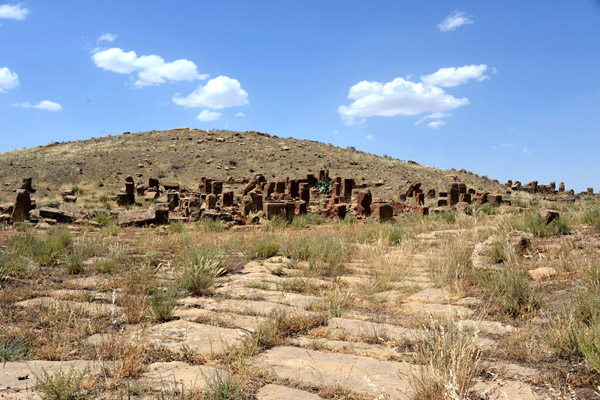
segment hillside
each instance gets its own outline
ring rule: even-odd
[[[165,131],[155,131],[104,137],[72,142],[59,143],[7,152],[0,154],[1,171],[0,175],[1,195],[7,201],[23,177],[33,177],[34,186],[38,189],[38,198],[54,198],[59,196],[60,189],[78,185],[87,196],[114,195],[123,185],[125,176],[132,175],[137,182],[147,182],[149,177],[157,177],[164,181],[176,181],[188,188],[197,188],[202,176],[225,181],[231,177],[235,183],[227,186],[238,189],[242,182],[260,172],[269,180],[290,177],[304,177],[310,173],[317,174],[319,169],[329,169],[331,177],[339,176],[355,178],[356,183],[371,186],[376,197],[395,199],[399,188],[407,188],[414,180],[422,182],[424,188],[445,189],[451,182],[462,182],[475,189],[496,192],[505,190],[497,182],[469,173],[430,168],[411,161],[404,161],[370,154],[350,148],[343,149],[332,145],[312,141],[278,137],[256,132],[208,131],[182,128]]]

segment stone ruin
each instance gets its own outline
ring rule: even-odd
[[[319,170],[317,177],[310,173],[304,178],[291,178],[269,181],[261,173],[246,181],[237,198],[235,191],[225,187],[224,182],[203,176],[196,190],[188,190],[176,182],[161,182],[156,178],[149,178],[147,184],[140,183],[136,185],[132,176],[126,177],[124,189],[113,198],[119,208],[110,211],[111,216],[116,217],[120,226],[161,225],[175,221],[194,222],[205,220],[219,220],[234,225],[245,225],[281,217],[290,223],[296,216],[310,213],[323,215],[335,220],[343,220],[350,215],[358,219],[374,219],[380,222],[391,221],[406,213],[414,213],[420,216],[452,210],[471,215],[473,203],[488,204],[495,206],[510,205],[510,201],[503,199],[503,194],[491,194],[487,192],[478,192],[464,183],[453,183],[443,190],[436,188],[423,189],[421,181],[412,182],[405,191],[399,194],[400,201],[391,201],[375,198],[365,183],[359,187],[352,178],[330,177],[328,170]],[[31,178],[25,178],[16,193],[15,202],[0,204],[0,221],[14,223],[26,221],[55,223],[91,220],[94,216],[94,211],[79,210],[75,213],[51,207],[37,208],[31,194],[35,193]],[[506,183],[512,190],[546,194],[564,192],[564,183],[560,183],[558,191],[554,182],[549,185],[540,185],[535,181],[522,186],[518,181]],[[61,192],[64,204],[77,202],[74,190]],[[594,195],[591,187],[584,194],[589,196]],[[145,203],[149,203],[148,208],[139,208]]]

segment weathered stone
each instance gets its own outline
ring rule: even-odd
[[[205,194],[209,194],[213,193],[213,189],[212,184],[214,180],[212,179],[205,178],[203,188],[204,188],[204,192]]]
[[[307,174],[307,176],[306,180],[309,186],[309,187],[313,187],[318,184],[318,179],[312,174]]]
[[[67,223],[72,223],[75,218],[75,214],[67,211],[49,207],[43,207],[39,209],[40,217],[52,219],[58,222]]]
[[[221,181],[213,181],[212,184],[212,193],[218,196],[218,195],[222,194],[223,190],[223,182]]]
[[[594,193],[593,188],[587,188],[587,195],[593,195]]]
[[[130,205],[129,200],[130,202],[130,198],[127,193],[119,193],[115,196],[115,200],[118,207],[126,207]]]
[[[318,180],[319,182],[324,181],[329,181],[329,171],[327,170],[319,170],[318,176]]]
[[[179,205],[179,200],[180,196],[179,192],[171,192],[167,193],[167,199],[168,209],[171,211],[175,210]]]
[[[538,213],[539,217],[547,224],[549,224],[560,217],[560,215],[558,211],[549,209],[540,209]]]
[[[29,218],[29,212],[32,208],[31,200],[30,195],[28,190],[22,189],[18,189],[14,205],[12,212],[11,219],[13,223],[18,222],[22,222]]]
[[[315,394],[305,391],[297,389],[289,388],[288,387],[274,384],[268,384],[257,391],[255,396],[257,400],[319,400],[323,398]]]
[[[126,180],[125,185],[125,193],[127,194],[128,204],[130,205],[135,204],[135,184],[132,177],[127,177],[132,179],[130,180]]]
[[[22,189],[27,191],[30,193],[35,193],[36,191],[37,190],[32,187],[32,178],[30,177],[26,178],[24,178],[22,179],[22,183],[19,189]]]
[[[414,194],[420,189],[421,185],[421,183],[416,181],[415,182],[414,181],[406,192],[406,197],[413,197]]]
[[[232,191],[227,191],[222,194],[222,199],[223,207],[229,207],[233,206],[234,202],[234,192]]]
[[[276,216],[280,216],[285,217],[286,215],[286,204],[283,202],[275,202],[271,201],[273,202],[268,202],[264,203],[263,208],[264,214],[266,219],[272,219]]]
[[[147,201],[152,201],[158,199],[159,195],[159,192],[154,190],[147,190],[144,195],[144,199]]]
[[[346,204],[334,204],[332,208],[332,216],[334,219],[341,220],[345,219],[346,214],[347,212],[347,208]]]
[[[468,203],[464,202],[459,202],[454,206],[457,212],[462,213],[468,215],[472,215],[472,208]]]
[[[471,200],[471,195],[467,193],[463,193],[459,195],[459,203],[462,202],[469,204],[471,204],[472,198]]]
[[[418,192],[414,194],[415,200],[415,204],[420,205],[424,205],[425,201],[425,197],[424,193],[420,192]]]
[[[352,193],[354,185],[354,180],[350,178],[344,178],[342,181],[342,197],[346,203],[351,201]]]
[[[357,200],[357,216],[370,216],[371,212],[371,208],[372,196],[371,192],[368,188],[366,191],[362,191],[358,193]]]
[[[285,181],[276,181],[275,184],[275,193],[277,193],[281,194],[285,193],[286,184]]]
[[[383,222],[393,220],[394,207],[391,204],[387,203],[381,203],[383,204],[379,204],[375,210],[374,214],[375,218],[380,222]]]
[[[565,186],[564,182],[560,182],[559,186],[559,190],[557,191],[561,192],[564,192],[565,190]]]
[[[507,235],[507,241],[510,246],[517,252],[521,252],[531,247],[531,244],[533,240],[533,234],[526,232],[519,231],[515,230],[516,231],[510,231]]]
[[[295,199],[299,197],[299,181],[296,179],[290,179],[287,184],[288,186],[288,192],[291,198]]]
[[[488,193],[486,192],[480,192],[482,193],[477,193],[475,196],[476,199],[479,204],[484,204],[488,202]]]
[[[459,189],[459,185],[457,184],[452,184],[448,189],[448,197],[449,201],[448,206],[453,206],[459,202],[459,193],[460,195]]]
[[[213,193],[211,193],[206,196],[206,208],[212,210],[216,209],[217,201],[217,195]]]
[[[251,190],[255,189],[256,185],[256,181],[254,180],[250,180],[246,186],[244,188],[242,194],[242,196],[247,196],[245,195],[251,191]]]
[[[553,267],[541,267],[531,270],[529,270],[528,273],[531,278],[532,279],[536,281],[546,279],[550,277],[554,276],[558,273],[557,272]]]
[[[155,211],[155,223],[158,225],[164,224],[168,224],[169,222],[169,206],[165,204],[154,204],[150,206],[150,210],[151,209]]]
[[[467,188],[466,184],[462,183],[459,183],[458,186],[459,191],[459,195],[462,194],[466,194],[467,192]]]
[[[258,356],[256,362],[259,367],[270,370],[281,379],[295,379],[312,386],[338,387],[366,394],[372,394],[374,390],[380,391],[391,399],[409,399],[411,390],[409,376],[416,371],[415,367],[403,362],[381,361],[372,358],[345,354],[330,353],[293,347],[275,347]]]
[[[213,367],[201,365],[190,365],[184,362],[178,361],[173,361],[169,362],[159,362],[153,363],[147,366],[147,371],[141,377],[142,382],[152,387],[160,387],[162,391],[180,390],[184,387],[186,391],[192,392],[194,391],[205,390],[210,383],[219,379],[224,379],[228,376],[227,372]]]
[[[139,225],[145,225],[155,223],[156,215],[156,211],[152,209],[144,210],[123,211],[119,214],[118,219],[118,223],[120,226]]]
[[[148,181],[148,186],[149,188],[153,188],[158,191],[159,187],[159,179],[157,178],[150,177]]]
[[[299,186],[299,195],[300,199],[306,203],[308,205],[310,201],[310,187],[308,183],[300,183]]]
[[[446,207],[448,204],[448,202],[446,198],[439,198],[438,201],[437,206],[440,207]]]
[[[429,214],[429,207],[422,206],[416,208],[416,214],[420,216],[425,216]]]
[[[235,346],[242,344],[244,340],[250,336],[247,333],[239,329],[233,329],[201,324],[184,320],[175,320],[147,328],[146,334],[152,343],[181,351],[187,348],[193,352],[205,355],[220,354]]]
[[[285,201],[285,211],[286,209],[285,215],[288,222],[291,223],[295,216],[296,206],[295,202],[290,200],[286,200],[288,201]]]
[[[306,202],[302,200],[299,200],[295,202],[295,213],[298,215],[303,215],[307,214],[307,204]]]
[[[166,182],[162,184],[165,191],[180,191],[180,187],[179,183],[175,182]]]
[[[434,199],[436,196],[436,190],[434,189],[429,189],[427,192],[426,197],[430,199]]]

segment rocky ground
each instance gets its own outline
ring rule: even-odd
[[[530,212],[501,214],[494,210],[476,210],[472,216],[452,212],[424,217],[408,215],[393,223],[345,221],[333,222],[314,216],[298,217],[291,225],[276,221],[263,225],[228,228],[214,221],[154,228],[118,228],[112,221],[102,221],[105,226],[28,224],[2,227],[0,241],[3,246],[0,267],[0,398],[110,398],[179,399],[587,399],[599,398],[600,264],[600,213],[596,202],[560,205],[561,224],[542,225]]]

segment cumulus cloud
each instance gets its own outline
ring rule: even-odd
[[[49,111],[57,112],[62,110],[64,108],[60,104],[52,101],[44,100],[35,105],[30,102],[18,103],[13,104],[14,107],[25,108],[32,108]]]
[[[445,87],[454,87],[466,83],[470,80],[482,81],[490,78],[484,73],[488,70],[488,66],[484,64],[478,65],[467,65],[460,67],[456,67],[440,68],[436,73],[421,76],[421,81],[427,85]]]
[[[18,75],[6,67],[2,67],[4,68],[0,68],[0,93],[4,93],[8,90],[19,86],[19,80]]]
[[[372,141],[374,139],[374,135],[370,134],[368,134],[367,136],[366,134],[366,138],[368,141]]]
[[[438,29],[443,32],[453,31],[459,27],[468,24],[473,24],[474,22],[471,16],[461,11],[456,10],[450,14],[438,25]]]
[[[163,58],[157,55],[149,55],[139,56],[133,51],[125,52],[119,48],[111,48],[106,50],[96,50],[92,55],[92,59],[97,66],[105,70],[117,73],[126,74],[131,74],[137,71],[137,80],[133,83],[137,87],[141,87],[151,85],[157,85],[166,81],[189,81],[206,79],[208,75],[198,73],[196,64],[186,59],[181,59],[170,62],[165,62]]]
[[[196,117],[196,119],[203,122],[212,121],[216,120],[220,118],[222,114],[218,112],[205,109]]]
[[[30,10],[26,8],[21,4],[12,5],[8,4],[3,4],[5,5],[0,5],[0,18],[18,20],[25,20],[27,16],[30,12]]]
[[[430,128],[438,130],[440,127],[446,124],[446,121],[438,120],[437,121],[433,121],[428,123],[427,126]]]
[[[179,94],[174,95],[172,101],[176,104],[186,108],[203,107],[213,109],[220,109],[248,104],[248,93],[243,90],[239,81],[225,76],[219,76],[208,81],[205,85],[201,85],[194,91],[187,96],[183,97]]]
[[[508,148],[513,146],[513,144],[511,143],[504,143],[504,142],[499,145],[496,145],[492,146],[492,149],[501,148]]]
[[[104,33],[98,37],[97,42],[101,42],[105,41],[110,42],[114,42],[118,36],[119,35],[108,33]]]
[[[350,105],[342,105],[337,109],[341,117],[348,125],[364,122],[366,117],[377,116],[417,115],[423,113],[437,113],[460,107],[469,104],[469,100],[465,98],[457,98],[447,93],[439,87],[426,85],[409,81],[402,78],[398,78],[386,83],[362,81],[351,87],[347,98],[354,100]]]
[[[235,117],[238,118],[245,117],[245,114],[241,112],[239,112],[235,114]]]

